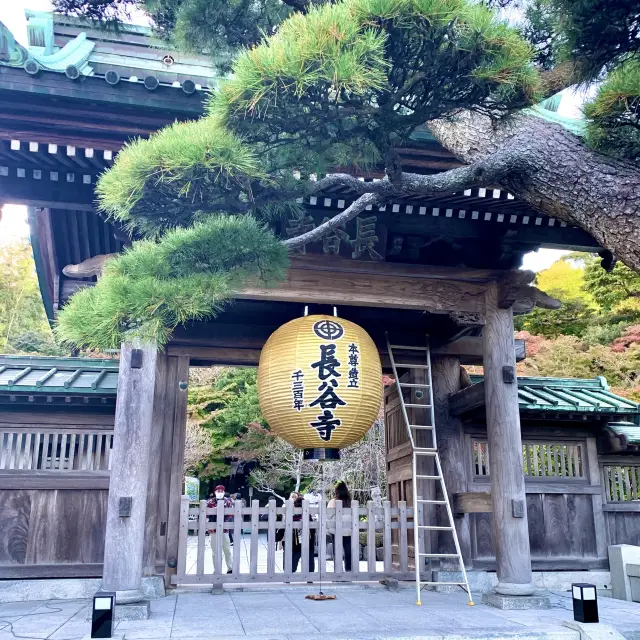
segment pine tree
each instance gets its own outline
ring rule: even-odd
[[[635,159],[634,145],[618,146],[609,157],[593,151],[576,135],[546,119],[533,105],[576,81],[582,82],[609,74],[590,110],[587,142],[608,152],[624,130],[635,131],[639,16],[637,2],[594,0],[540,0],[528,14],[526,28],[518,29],[503,23],[493,8],[470,0],[341,0],[326,3],[262,0],[250,3],[189,0],[148,0],[136,4],[166,17],[156,25],[178,43],[223,57],[236,51],[228,78],[210,99],[205,116],[198,121],[176,124],[125,148],[97,186],[102,211],[155,240],[152,249],[168,259],[180,234],[223,222],[227,230],[249,224],[256,252],[247,256],[230,248],[224,265],[208,254],[193,274],[187,261],[170,273],[145,258],[135,281],[120,265],[152,252],[148,244],[115,261],[93,292],[80,293],[61,316],[61,336],[76,344],[115,343],[126,335],[143,335],[164,342],[177,322],[213,316],[247,277],[263,277],[263,267],[275,259],[272,282],[283,276],[287,251],[320,239],[373,204],[408,195],[425,197],[498,184],[539,210],[584,229],[631,268],[640,269],[640,168],[620,156]],[[273,217],[299,215],[297,199],[336,185],[350,187],[360,196],[352,205],[316,229],[285,240],[274,235]],[[395,149],[423,125],[467,166],[432,175],[405,173]],[[90,5],[105,13],[134,6],[126,0],[109,1],[59,0],[61,8],[86,14]],[[350,175],[332,173],[334,167],[385,168],[385,180],[362,183]],[[187,285],[192,305],[174,304],[171,298],[183,291]],[[100,316],[99,331],[85,328],[92,313]],[[249,25],[259,25],[262,35],[249,34]],[[228,28],[229,12],[236,11],[233,30]]]

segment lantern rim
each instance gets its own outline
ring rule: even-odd
[[[303,460],[315,460],[320,462],[327,461],[336,461],[340,459],[340,450],[336,448],[329,448],[316,447],[312,448],[305,448],[303,451]]]

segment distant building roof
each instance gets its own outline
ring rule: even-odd
[[[610,392],[608,383],[603,376],[592,379],[534,377],[518,377],[518,400],[521,411],[560,414],[572,414],[612,416],[629,416],[625,419],[640,423],[640,404]],[[481,405],[467,402],[461,408],[460,413],[466,413]],[[483,383],[483,376],[471,375],[471,381],[475,384]],[[461,392],[468,396],[470,387]]]
[[[116,30],[101,29],[94,24],[80,19],[50,12],[37,12],[26,10],[28,45],[25,47],[17,43],[7,28],[0,22],[0,50],[5,50],[0,65],[23,68],[29,75],[36,75],[42,71],[64,74],[73,81],[86,76],[101,77],[112,87],[122,82],[142,84],[152,92],[160,85],[181,90],[188,95],[209,90],[217,85],[218,75],[210,58],[177,52],[156,38],[148,27],[123,24]]]
[[[24,400],[33,402],[48,398],[50,403],[59,398],[64,402],[66,398],[87,398],[105,401],[109,400],[109,404],[114,404],[117,391],[118,372],[119,364],[118,360],[111,360],[80,358],[57,358],[34,356],[0,356],[0,399],[9,398],[13,401]]]

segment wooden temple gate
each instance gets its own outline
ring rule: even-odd
[[[313,243],[294,256],[285,282],[273,289],[247,288],[215,321],[190,324],[177,330],[162,354],[152,345],[122,345],[111,455],[106,508],[103,576],[105,586],[127,600],[138,599],[142,575],[164,575],[167,586],[186,576],[183,542],[190,526],[181,509],[188,366],[257,366],[261,347],[273,331],[311,306],[311,313],[338,310],[341,316],[362,326],[373,337],[388,371],[385,330],[402,337],[402,344],[422,346],[430,336],[436,424],[447,490],[458,500],[458,531],[468,566],[493,566],[506,593],[530,593],[532,560],[569,568],[567,560],[579,558],[583,566],[603,565],[605,544],[635,534],[638,479],[633,458],[614,471],[618,457],[603,467],[607,493],[600,493],[594,443],[607,419],[584,424],[583,432],[541,432],[536,423],[521,429],[516,360],[524,355],[513,337],[513,315],[553,301],[530,285],[532,275],[517,270],[525,253],[543,246],[598,252],[598,244],[582,230],[539,213],[504,190],[480,188],[428,198],[401,199],[374,206],[329,242]],[[94,212],[95,182],[127,139],[147,135],[170,122],[197,117],[203,112],[203,88],[216,85],[206,64],[175,55],[173,70],[149,71],[148,58],[164,56],[141,31],[121,34],[118,44],[72,19],[55,19],[56,46],[61,46],[86,28],[97,47],[82,63],[92,70],[75,83],[62,72],[42,71],[37,77],[0,60],[0,201],[28,205],[34,254],[45,308],[51,320],[76,289],[92,285],[106,254],[117,252],[132,242],[126,231]],[[389,497],[400,518],[399,528],[382,520],[385,553],[400,573],[413,561],[411,544],[404,545],[403,502],[410,504],[413,490],[406,471],[407,447],[391,388],[386,394]],[[407,170],[432,174],[461,164],[423,130],[398,150],[400,161]],[[345,209],[357,194],[340,187],[303,199],[308,227]],[[563,479],[540,478],[549,444],[568,446]],[[115,48],[130,80],[115,87],[105,81]],[[462,389],[460,364],[484,365],[484,382]],[[36,469],[21,440],[31,475],[60,473],[60,479],[82,472],[66,462],[56,468]],[[0,491],[33,489],[15,485],[22,469],[0,470]],[[274,525],[272,508],[250,506],[251,529],[263,530],[260,509],[267,509],[266,531]],[[524,460],[522,434],[535,449],[532,475]],[[286,238],[301,222],[285,220],[274,230]],[[428,545],[447,550],[436,532],[429,536]],[[565,537],[554,538],[553,522],[564,522]],[[473,411],[481,404],[484,418],[473,425]],[[202,536],[207,514],[199,513],[198,538]],[[624,419],[624,411],[613,408],[607,418]],[[200,572],[204,550],[200,544],[197,554]],[[440,517],[436,512],[418,514],[418,518]],[[158,82],[141,82],[151,72]],[[6,397],[18,396],[10,384]],[[567,477],[568,459],[575,474]]]

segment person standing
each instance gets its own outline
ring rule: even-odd
[[[223,528],[222,537],[222,550],[228,574],[232,572],[232,557],[230,540],[229,536],[230,528]],[[233,505],[232,501],[227,497],[225,497],[225,487],[221,485],[216,486],[214,496],[208,502],[207,507],[215,509],[219,501],[223,501],[224,509],[231,509]],[[218,569],[216,561],[217,535],[217,531],[214,527],[210,536],[210,542],[214,567],[214,571],[218,574]],[[233,515],[224,515],[224,522],[233,522]],[[216,523],[217,519],[217,514],[209,517],[210,522]]]
[[[336,485],[334,491],[334,496],[327,505],[328,509],[335,509],[327,515],[327,521],[335,520],[336,516],[335,510],[337,500],[341,500],[343,509],[342,516],[342,530],[351,531],[351,495],[345,482],[340,480]],[[352,566],[351,539],[351,535],[342,535],[342,545],[345,571],[350,573]],[[336,552],[336,535],[332,534],[334,557]],[[343,567],[337,567],[334,562],[334,571],[339,572]]]
[[[298,529],[293,529],[292,542],[292,572],[296,572],[297,568],[302,556],[302,528]],[[309,528],[309,553],[308,564],[303,561],[301,570],[304,574],[307,570],[313,574],[315,567],[314,549],[315,545],[315,529]],[[294,508],[302,508],[303,499],[300,495],[294,502]],[[292,517],[294,522],[302,522],[302,514],[297,514]],[[311,515],[308,521],[312,521]]]

